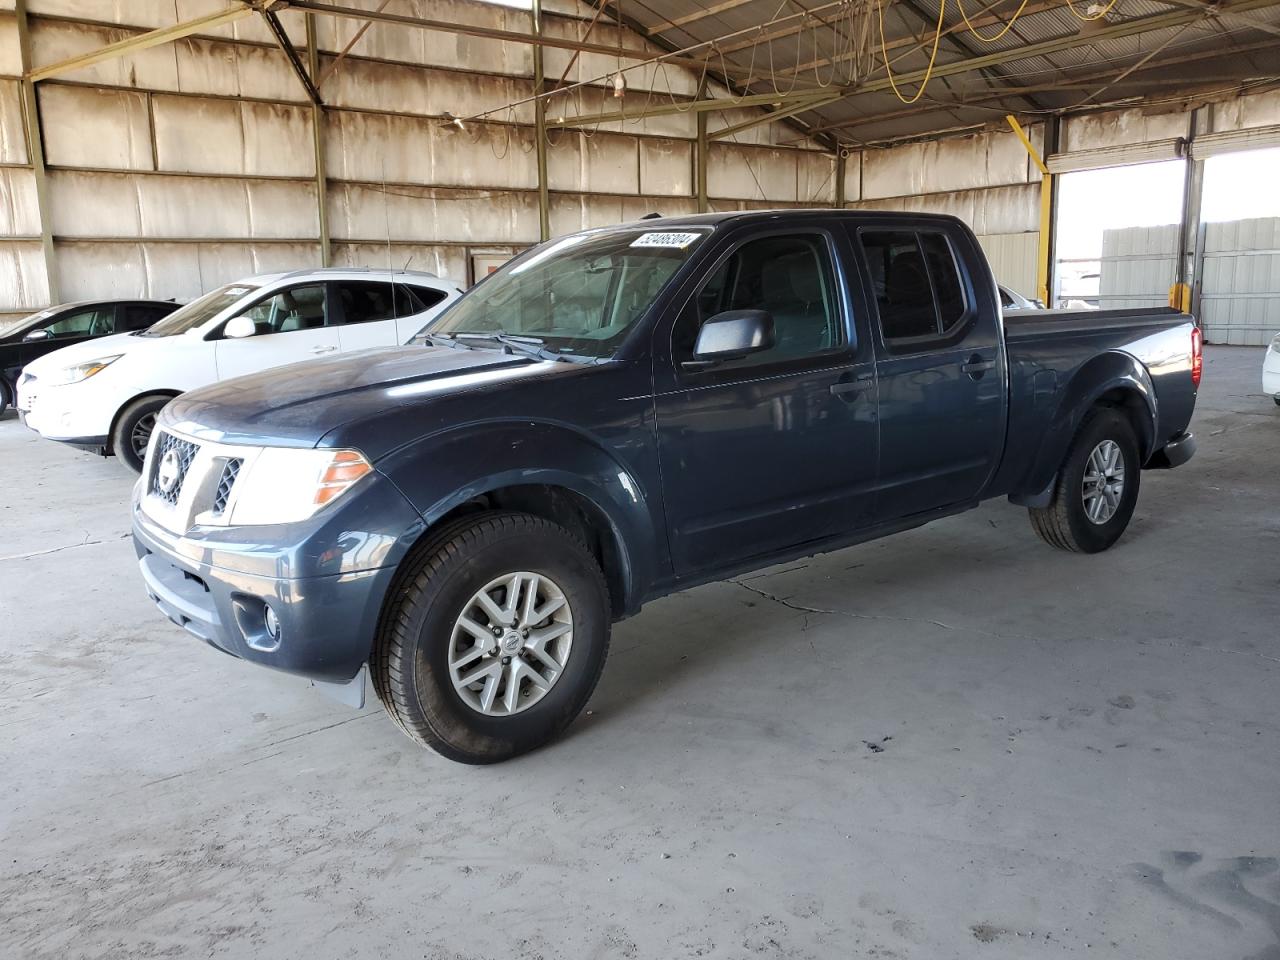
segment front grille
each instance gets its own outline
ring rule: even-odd
[[[189,469],[194,458],[199,449],[197,444],[176,437],[166,432],[162,432],[156,446],[149,481],[149,489],[151,494],[172,505],[176,505]],[[170,480],[170,466],[166,464],[166,458],[171,452],[174,456],[169,463],[176,459],[176,471]],[[163,482],[168,482],[167,490]]]
[[[212,511],[213,515],[221,515],[225,510],[230,494],[243,463],[242,458],[230,458],[225,463],[221,473],[213,504]]]

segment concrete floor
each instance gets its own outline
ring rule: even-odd
[[[9,416],[0,426],[4,489],[0,526],[0,958],[193,956],[290,958],[969,957],[1280,958],[1280,410],[1258,392],[1261,350],[1210,347],[1196,425],[1201,453],[1180,471],[1146,474],[1134,524],[1115,550],[1094,558],[1057,553],[1034,539],[1023,511],[1001,502],[902,536],[660,601],[616,629],[611,661],[589,711],[557,745],[497,768],[465,768],[415,748],[373,707],[354,714],[291,680],[214,653],[160,618],[142,592],[126,531],[129,477],[121,467],[35,439]]]

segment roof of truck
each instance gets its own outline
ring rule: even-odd
[[[664,228],[679,225],[716,226],[730,221],[739,222],[766,221],[774,219],[804,219],[837,217],[862,220],[895,219],[906,218],[958,222],[958,218],[947,214],[923,213],[908,211],[858,210],[834,208],[810,208],[806,207],[740,211],[727,211],[647,218],[616,225],[630,228],[651,226]]]

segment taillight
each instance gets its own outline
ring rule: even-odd
[[[1191,333],[1191,376],[1193,387],[1198,388],[1201,382],[1203,365],[1202,344],[1202,334],[1199,326],[1193,326]]]

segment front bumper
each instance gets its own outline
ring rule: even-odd
[[[15,400],[15,406],[21,423],[44,438],[105,455],[109,444],[110,412],[104,417],[107,405],[94,402],[92,398],[80,397],[85,403],[70,403],[60,394],[66,387],[43,387],[39,381],[27,382],[23,379],[18,384]]]
[[[421,529],[421,520],[387,480],[352,494],[351,504],[337,503],[315,522],[264,528],[257,542],[245,542],[245,530],[196,528],[181,537],[160,526],[140,509],[136,493],[133,506],[133,540],[147,594],[167,618],[197,638],[232,656],[319,682],[346,684],[358,675],[371,650],[383,601],[399,562]],[[356,568],[370,557],[369,545],[378,539],[385,548],[372,550],[380,565],[365,569]],[[284,572],[309,572],[319,567],[340,570],[332,574],[281,576]],[[267,628],[266,612],[268,605],[280,627],[273,635]],[[360,520],[377,528],[360,535],[351,529]],[[285,530],[295,534],[289,543],[279,542]],[[360,502],[381,495],[379,503]]]

